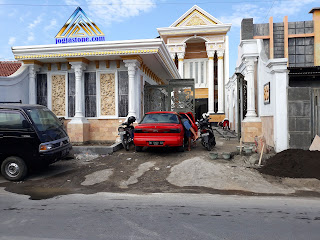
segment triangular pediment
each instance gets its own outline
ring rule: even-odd
[[[70,17],[65,24],[58,33],[55,38],[78,37],[85,37],[100,36],[104,36],[103,32],[98,28],[96,24],[92,21],[80,7],[78,7]]]
[[[195,26],[206,26],[211,25],[222,24],[222,22],[215,18],[211,15],[196,5],[195,5],[184,14],[176,21],[169,27],[176,27]]]

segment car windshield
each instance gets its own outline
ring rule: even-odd
[[[179,120],[176,114],[164,113],[156,113],[154,114],[149,114],[145,115],[141,123],[170,123],[179,124]]]
[[[49,109],[45,108],[37,108],[33,109],[28,109],[28,113],[38,131],[45,131],[51,129],[55,129],[59,128],[62,124],[58,119]]]

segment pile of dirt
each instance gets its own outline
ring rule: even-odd
[[[275,176],[283,177],[296,178],[316,178],[320,180],[320,151],[310,151],[298,149],[290,149],[281,152],[268,159],[265,166],[262,167],[259,171],[264,174]]]

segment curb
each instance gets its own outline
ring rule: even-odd
[[[122,143],[116,143],[110,146],[73,146],[74,155],[75,154],[93,154],[106,155],[112,153],[121,149],[122,147],[123,149]]]

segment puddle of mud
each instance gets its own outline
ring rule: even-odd
[[[65,195],[74,193],[75,189],[63,188],[52,188],[32,187],[16,187],[15,190],[18,194],[28,195],[31,197],[28,199],[33,200],[40,200],[52,198],[61,195]],[[8,191],[7,187],[5,190]]]

